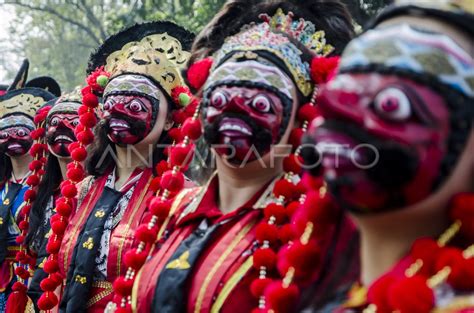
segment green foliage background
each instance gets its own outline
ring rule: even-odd
[[[10,39],[8,49],[19,57],[28,57],[30,61],[30,77],[42,75],[49,75],[55,78],[61,85],[64,91],[72,90],[76,86],[83,83],[85,75],[85,69],[89,55],[108,36],[125,27],[141,21],[165,19],[174,21],[197,33],[214,15],[227,0],[116,0],[7,0],[0,5],[8,5],[13,8],[16,16],[8,30]],[[391,0],[345,0],[357,23],[362,24],[382,7],[386,5]],[[3,65],[8,72],[10,77],[14,76],[17,67],[4,60]]]

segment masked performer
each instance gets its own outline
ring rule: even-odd
[[[193,35],[184,29],[170,22],[155,22],[136,25],[110,37],[90,58],[88,86],[83,92],[83,105],[80,110],[80,123],[76,129],[77,137],[81,144],[87,144],[94,118],[89,110],[97,101],[97,97],[90,91],[103,93],[103,115],[96,129],[96,137],[86,163],[91,177],[83,180],[79,194],[77,213],[70,217],[69,210],[63,211],[63,201],[57,202],[58,215],[52,217],[53,238],[48,243],[47,249],[50,254],[43,269],[50,275],[40,285],[46,291],[41,297],[38,304],[41,309],[50,309],[58,303],[53,293],[55,269],[67,279],[60,298],[60,312],[103,312],[105,304],[112,299],[112,281],[126,271],[124,260],[125,253],[137,244],[134,234],[137,227],[146,216],[147,205],[156,190],[153,186],[153,166],[166,157],[155,146],[168,140],[167,131],[173,126],[172,113],[186,103],[187,95],[175,96],[176,90],[185,90],[180,70],[187,62]],[[74,163],[68,167],[67,178],[73,181],[80,164],[76,163],[84,157],[83,147],[76,144],[71,149]],[[66,229],[56,228],[54,223],[67,220],[68,216],[69,221]],[[67,190],[73,185],[65,183],[62,192],[63,196],[71,196]]]
[[[342,312],[469,312],[473,309],[474,285],[474,235],[473,231],[474,207],[474,160],[472,156],[474,137],[472,125],[474,114],[474,60],[472,54],[474,16],[463,10],[460,2],[448,1],[439,6],[426,2],[409,5],[398,5],[383,12],[377,19],[373,28],[351,43],[343,54],[339,74],[320,93],[319,105],[325,121],[310,130],[312,142],[337,145],[353,152],[346,154],[344,166],[336,167],[328,161],[335,156],[319,148],[322,167],[329,190],[352,215],[360,228],[361,236],[361,272],[360,283],[355,285]],[[308,162],[313,158],[308,153]]]
[[[308,264],[323,263],[334,264],[336,260],[325,253],[341,241],[352,244],[344,235],[354,234],[352,225],[339,214],[334,214],[339,225],[329,224],[309,249],[302,248],[299,253],[302,261],[296,272],[294,281],[287,289],[281,281],[288,268],[276,264],[276,255],[282,243],[288,242],[293,235],[288,223],[301,195],[303,187],[299,180],[299,139],[307,124],[316,114],[311,98],[315,90],[315,84],[323,81],[335,64],[336,59],[327,57],[333,50],[328,43],[336,46],[335,54],[344,47],[352,33],[351,21],[343,5],[337,2],[309,1],[305,3],[277,1],[252,5],[232,0],[203,32],[195,45],[198,59],[215,52],[212,58],[206,58],[193,64],[187,73],[190,85],[199,89],[204,82],[202,103],[205,141],[215,150],[217,172],[208,181],[205,187],[183,191],[175,200],[177,221],[169,237],[137,276],[132,295],[132,308],[139,312],[248,312],[272,309],[278,312],[288,311],[297,306],[298,285],[313,282],[321,272],[307,272]],[[285,152],[280,145],[293,146],[293,153]]]
[[[49,78],[36,79],[26,83],[28,68],[28,61],[25,61],[13,83],[9,88],[6,94],[0,97],[0,148],[1,152],[0,159],[1,202],[0,213],[0,239],[3,243],[0,247],[0,264],[1,268],[0,281],[0,310],[4,310],[5,302],[14,282],[15,257],[20,245],[17,238],[22,232],[20,223],[23,219],[26,193],[28,188],[27,181],[31,173],[28,165],[33,159],[29,152],[33,143],[32,132],[35,128],[34,117],[37,109],[46,102],[54,98],[54,94],[35,86],[49,87],[59,93],[59,87],[55,81]]]
[[[78,110],[82,102],[82,98],[79,90],[66,94],[57,99],[53,100],[46,104],[49,110],[47,114],[45,126],[45,135],[49,153],[45,168],[45,173],[38,187],[37,196],[32,207],[29,219],[29,227],[28,234],[26,238],[26,244],[31,252],[36,256],[36,267],[34,275],[28,287],[28,295],[32,300],[35,305],[40,295],[41,290],[39,285],[42,279],[47,275],[42,269],[47,256],[46,249],[47,239],[51,234],[51,230],[50,219],[54,212],[53,211],[55,203],[60,194],[60,183],[66,179],[66,168],[71,159],[70,153],[68,147],[77,140],[74,134],[74,129],[79,122]]]

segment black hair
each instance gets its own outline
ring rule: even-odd
[[[45,173],[38,187],[37,196],[33,204],[29,218],[29,229],[25,239],[26,245],[30,247],[34,246],[43,239],[46,234],[42,224],[45,218],[46,208],[50,199],[58,189],[62,179],[62,175],[59,162],[56,156],[49,154],[45,168]]]
[[[192,55],[189,62],[191,64],[198,60],[202,59],[211,55],[219,49],[223,44],[226,38],[239,32],[243,26],[255,22],[261,21],[259,15],[263,13],[270,15],[274,15],[279,7],[286,12],[293,11],[295,19],[302,18],[315,24],[316,29],[325,31],[327,42],[335,47],[333,54],[340,55],[347,44],[351,40],[354,35],[354,31],[350,14],[343,2],[336,0],[306,0],[308,1],[294,0],[287,1],[279,0],[252,0],[248,1],[244,0],[228,0],[221,10],[201,32],[197,36],[192,49]]]
[[[12,170],[12,164],[10,159],[2,150],[0,153],[0,187],[2,187],[11,176]]]

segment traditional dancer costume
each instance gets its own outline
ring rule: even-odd
[[[245,27],[238,33],[230,36],[212,58],[203,59],[189,67],[188,78],[191,86],[199,89],[203,85],[203,107],[204,135],[208,145],[219,145],[215,150],[221,159],[230,151],[230,167],[242,164],[260,162],[260,157],[269,154],[275,144],[286,143],[290,124],[294,124],[297,108],[301,128],[292,129],[290,142],[293,146],[293,153],[284,160],[284,171],[275,171],[276,177],[262,184],[259,190],[248,201],[229,213],[223,213],[217,202],[219,198],[219,168],[204,187],[184,191],[178,195],[172,208],[175,212],[174,229],[155,255],[146,263],[136,279],[132,296],[132,308],[137,312],[248,312],[272,309],[277,312],[290,311],[298,305],[297,296],[299,286],[311,283],[326,275],[339,257],[333,248],[343,240],[350,246],[352,242],[345,240],[355,234],[353,226],[335,209],[333,218],[311,243],[311,247],[299,249],[303,264],[288,283],[290,288],[282,288],[281,280],[289,268],[276,264],[279,247],[303,232],[294,233],[288,224],[305,188],[298,177],[300,172],[298,150],[301,134],[305,131],[307,123],[317,115],[311,96],[315,94],[315,85],[323,82],[337,63],[337,59],[325,57],[334,50],[326,41],[324,29],[318,30],[312,22],[290,12],[291,8],[301,10],[299,6],[286,3],[275,3],[268,6],[247,8],[251,11],[266,12],[275,16],[262,14],[259,21]],[[322,271],[309,271],[308,263],[329,265]],[[333,281],[334,290],[341,283]],[[219,14],[223,21],[225,15]]]
[[[370,218],[389,227],[385,236],[392,237],[389,224],[382,220],[385,216],[396,227],[407,224],[403,234],[418,234],[417,229],[428,229],[412,221],[420,221],[432,207],[440,206],[438,220],[424,220],[431,225],[441,226],[432,231],[433,235],[446,225],[453,223],[438,239],[422,238],[410,243],[411,250],[387,272],[369,286],[355,285],[340,312],[471,312],[474,308],[474,238],[473,233],[474,205],[472,193],[454,194],[452,185],[447,189],[450,175],[459,178],[465,174],[452,170],[460,165],[461,156],[467,153],[472,161],[472,151],[465,151],[467,140],[472,133],[474,93],[474,60],[471,51],[467,51],[455,35],[462,34],[472,41],[474,34],[474,16],[461,9],[462,1],[444,1],[438,6],[433,2],[420,1],[420,5],[395,6],[384,11],[376,21],[376,28],[369,30],[349,44],[342,57],[338,75],[320,92],[319,103],[325,122],[310,128],[311,141],[350,146],[354,151],[355,162],[360,166],[353,165],[337,168],[324,161],[332,156],[323,153],[322,171],[325,175],[329,190],[361,223]],[[378,227],[379,246],[369,248],[378,249],[389,247],[394,242],[387,239],[384,243],[384,230]],[[446,24],[454,29],[445,33],[446,26],[433,27],[433,21]],[[409,17],[425,17],[423,21],[417,24]],[[312,161],[315,155],[308,153],[306,159]],[[451,193],[454,197],[450,206],[448,197]],[[443,210],[440,201],[451,208]],[[460,191],[469,190],[470,186],[462,186]],[[374,213],[378,216],[363,217]]]
[[[90,109],[97,105],[97,95],[103,95],[102,117],[96,130],[97,136],[87,163],[88,171],[94,175],[85,179],[78,192],[70,182],[63,184],[62,193],[67,199],[78,193],[78,212],[71,217],[70,210],[58,212],[58,220],[63,225],[56,230],[52,221],[53,231],[47,249],[50,254],[43,268],[50,276],[43,280],[45,293],[39,300],[40,309],[50,309],[57,304],[53,287],[57,271],[66,278],[61,294],[60,312],[103,312],[105,306],[113,297],[112,282],[118,277],[125,274],[127,267],[125,263],[125,254],[138,244],[140,237],[134,237],[134,232],[147,215],[147,204],[160,186],[159,177],[154,179],[154,166],[166,157],[155,148],[158,139],[164,144],[169,137],[166,131],[166,109],[168,104],[170,114],[190,102],[188,93],[181,95],[185,89],[180,70],[187,62],[193,35],[182,28],[170,22],[154,22],[136,25],[110,37],[92,56],[89,65],[88,87],[83,90],[83,105],[79,111],[80,123],[76,129],[79,144],[71,145],[71,152],[74,162],[68,168],[67,177],[71,183],[77,182],[82,175],[80,163],[87,153],[84,146],[92,141],[90,128],[95,124],[95,117]],[[131,166],[117,163],[113,157],[118,149],[132,148],[144,140],[149,140],[151,134],[157,138],[149,143],[155,150],[152,164],[136,167],[126,182],[119,188],[115,187],[117,166]],[[131,164],[136,164],[144,158],[132,150]]]
[[[33,132],[35,128],[34,117],[36,112],[41,105],[55,97],[55,95],[37,86],[48,87],[58,93],[60,88],[55,81],[49,78],[39,79],[38,78],[26,83],[29,63],[25,61],[13,83],[9,88],[6,94],[0,97],[0,125],[1,175],[0,179],[1,183],[0,195],[1,199],[0,212],[0,239],[3,243],[0,249],[0,311],[5,310],[5,302],[15,281],[14,277],[16,264],[16,254],[20,249],[21,239],[17,238],[25,231],[21,224],[29,209],[32,194],[27,192],[29,188],[28,180],[32,172],[24,177],[14,177],[12,158],[29,162],[30,158],[28,154],[33,142]]]

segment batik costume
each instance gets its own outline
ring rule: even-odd
[[[132,297],[132,309],[136,312],[250,312],[255,309],[273,308],[275,297],[268,296],[265,286],[281,278],[276,269],[275,251],[291,238],[289,222],[300,198],[302,186],[295,152],[285,162],[285,172],[263,185],[253,197],[239,208],[226,214],[222,213],[217,202],[219,190],[217,171],[204,187],[184,191],[178,195],[172,207],[174,216],[178,217],[174,222],[174,228],[154,256],[144,265],[135,282]],[[333,49],[325,40],[324,31],[315,29],[314,23],[293,17],[292,13],[279,9],[274,16],[262,15],[258,23],[245,26],[239,33],[228,38],[212,59],[205,59],[190,67],[188,77],[192,85],[195,71],[199,72],[211,61],[212,66],[203,90],[203,108],[204,134],[207,144],[219,144],[218,154],[225,155],[229,144],[235,149],[231,163],[246,160],[258,162],[257,158],[269,152],[271,144],[277,144],[287,129],[294,100],[290,85],[294,84],[303,100],[311,98],[315,82],[320,82],[312,76],[309,63],[301,57],[301,51],[288,38],[297,41],[308,48],[317,59],[313,65],[320,64]],[[337,246],[331,238],[344,241],[355,234],[353,226],[342,215],[334,213],[339,222],[328,227],[318,242],[325,264],[333,264],[337,253],[327,253]],[[300,114],[302,126],[314,117],[311,104],[304,104],[308,114]],[[306,276],[306,285],[318,280],[319,272]],[[297,148],[300,144],[295,135],[292,142]],[[300,304],[287,301],[286,307]],[[304,275],[298,271],[299,279]],[[295,278],[294,288],[298,288]]]
[[[105,306],[113,297],[112,283],[118,277],[125,274],[124,255],[138,244],[134,234],[136,229],[147,215],[147,204],[156,191],[152,186],[155,161],[152,168],[136,168],[125,184],[119,189],[115,187],[116,178],[115,161],[109,157],[109,162],[102,173],[84,179],[79,194],[77,213],[70,217],[58,255],[59,271],[66,279],[61,292],[60,305],[60,312],[103,312]],[[193,35],[182,28],[170,22],[153,22],[136,25],[112,36],[92,55],[89,66],[89,81],[100,82],[103,87],[102,117],[98,127],[106,128],[107,141],[102,148],[105,155],[116,145],[127,146],[139,142],[149,134],[158,118],[161,92],[168,101],[171,111],[181,107],[171,98],[174,87],[185,86],[179,71],[186,64]],[[97,167],[103,166],[98,158],[88,162]],[[82,132],[85,123],[83,117],[88,112],[82,111],[80,127]],[[54,304],[42,296],[42,306]],[[163,154],[156,154],[158,161],[164,158]],[[82,141],[82,137],[78,132],[78,139]],[[101,77],[96,73],[105,73]],[[166,137],[166,130],[161,137]],[[48,296],[54,297],[50,292]]]
[[[381,214],[416,203],[435,193],[447,179],[457,164],[472,130],[474,94],[474,60],[471,51],[466,51],[450,36],[423,26],[415,26],[405,23],[378,25],[383,22],[401,16],[421,16],[438,19],[464,32],[472,38],[474,34],[474,16],[461,8],[462,1],[446,1],[438,6],[431,2],[422,2],[418,5],[394,6],[383,12],[374,23],[380,27],[367,31],[348,45],[342,57],[339,72],[320,93],[319,104],[326,123],[310,129],[311,142],[322,142],[348,146],[354,149],[363,143],[365,147],[357,148],[356,157],[361,167],[352,166],[339,169],[323,165],[320,170],[325,174],[329,190],[352,214]],[[472,194],[455,195],[446,215],[446,224],[453,223],[438,239],[422,238],[414,242],[410,251],[390,270],[369,286],[354,284],[347,301],[337,312],[471,312],[474,306],[473,234],[472,229],[474,203]],[[374,147],[377,152],[377,162],[369,166],[374,160]],[[323,163],[330,156],[323,152]],[[307,154],[308,161],[315,157]]]
[[[5,176],[0,178],[1,182],[0,193],[1,200],[0,215],[0,239],[2,243],[0,250],[0,309],[4,311],[6,300],[11,291],[11,287],[15,280],[14,273],[16,252],[20,249],[15,237],[21,234],[19,223],[23,220],[22,209],[25,204],[24,198],[25,192],[29,189],[26,181],[31,173],[21,178],[14,177],[10,158],[21,157],[28,153],[33,141],[31,133],[35,128],[34,117],[38,108],[56,96],[51,93],[37,86],[45,87],[41,78],[26,82],[29,63],[25,60],[13,83],[5,94],[0,97],[0,141],[2,157],[2,166],[4,166]],[[53,89],[60,90],[57,85],[51,78],[44,78],[48,82],[54,84]]]

